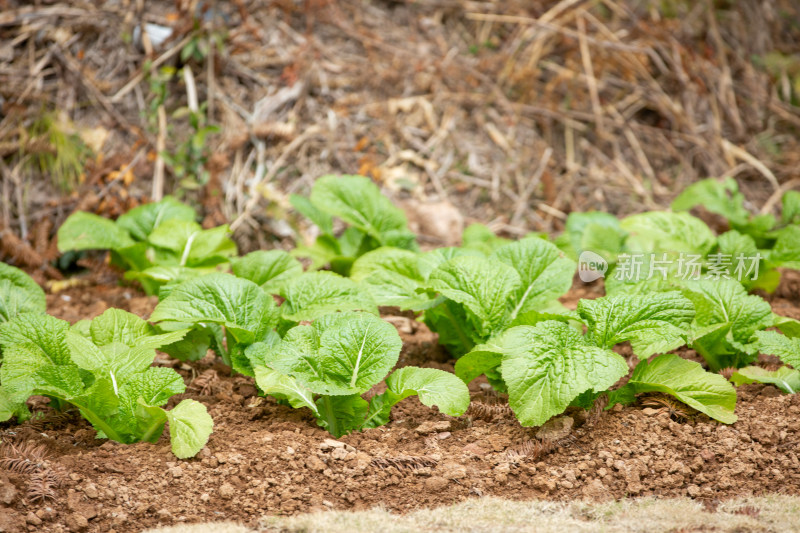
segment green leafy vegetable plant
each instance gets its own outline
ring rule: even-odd
[[[745,197],[739,190],[737,183],[731,177],[720,181],[709,177],[686,188],[672,203],[672,209],[676,211],[687,211],[700,206],[710,212],[721,216],[727,223],[731,231],[720,236],[719,252],[734,255],[738,253],[746,252],[751,255],[758,253],[762,259],[760,267],[760,277],[753,283],[748,283],[747,288],[760,288],[772,292],[779,283],[780,275],[776,268],[780,267],[800,269],[800,191],[787,191],[781,199],[782,207],[782,215],[778,220],[771,214],[753,214],[748,207]],[[730,233],[729,237],[722,239]]]
[[[22,313],[44,313],[46,309],[46,300],[44,292],[39,285],[22,270],[4,263],[0,263],[0,323],[7,322]]]
[[[310,321],[335,311],[362,310],[377,315],[377,308],[371,296],[353,281],[330,272],[308,272],[293,278],[280,288],[279,294],[284,300],[278,308],[273,297],[252,281],[223,273],[210,274],[178,285],[156,307],[151,317],[163,329],[193,327],[195,331],[209,331],[204,348],[213,347],[219,352],[224,362],[238,372],[252,376],[253,372],[249,361],[244,355],[245,349],[252,344],[277,337],[276,328],[283,332],[303,321]],[[177,352],[177,357],[186,358]]]
[[[734,280],[703,280],[685,282],[683,294],[692,301],[696,310],[696,315],[693,324],[690,344],[706,361],[711,371],[718,371],[724,368],[740,368],[756,361],[761,345],[756,334],[770,327],[777,326],[791,331],[795,322],[773,314],[770,304],[757,295],[749,295],[742,285]]]
[[[111,251],[113,262],[127,271],[126,278],[139,280],[148,294],[155,294],[162,285],[172,282],[179,282],[213,271],[217,265],[228,262],[231,256],[236,255],[236,247],[229,237],[229,228],[224,225],[204,231],[195,221],[196,215],[193,209],[167,196],[163,201],[143,205],[133,209],[114,221],[86,212],[77,212],[71,215],[58,230],[59,251],[78,250],[107,249]]]
[[[1,396],[13,408],[1,410],[3,420],[25,411],[24,403],[32,394],[51,397],[58,407],[74,406],[95,427],[99,438],[107,438],[124,443],[158,441],[168,421],[173,453],[180,458],[192,457],[205,445],[213,428],[213,423],[204,406],[193,400],[183,400],[170,410],[162,408],[174,394],[184,393],[185,387],[182,377],[172,369],[151,366],[155,358],[155,349],[180,339],[185,335],[186,329],[158,335],[152,326],[135,315],[116,309],[110,309],[92,321],[82,321],[71,327],[67,322],[45,314],[20,315],[0,327],[0,340],[5,356],[0,372]]]
[[[730,393],[722,401],[715,397],[693,398],[691,406],[727,424],[735,420],[730,394],[735,404],[735,392],[723,377],[704,372],[699,365],[689,366],[673,361],[673,354],[657,355],[649,364],[644,360],[656,354],[685,345],[694,313],[692,303],[677,291],[644,295],[619,295],[578,302],[577,316],[586,327],[586,334],[562,321],[545,320],[532,325],[522,325],[509,328],[487,342],[476,347],[456,363],[456,374],[468,383],[483,373],[497,389],[508,391],[509,403],[523,426],[540,425],[573,404],[584,405],[587,395],[592,398],[607,390],[628,372],[628,364],[612,348],[621,342],[630,342],[634,354],[642,360],[640,374],[650,365],[655,369],[667,366],[673,370],[665,373],[655,372],[645,373],[636,387],[628,387],[625,397],[631,399],[637,393],[655,389],[675,396],[684,401],[678,393],[682,387],[725,389]]]
[[[306,407],[312,411],[319,425],[338,437],[357,430],[381,426],[388,423],[392,406],[415,394],[424,405],[435,406],[448,415],[459,416],[465,412],[470,401],[467,386],[454,375],[437,369],[405,367],[388,374],[397,363],[402,343],[398,333],[392,325],[369,313],[344,312],[322,316],[309,325],[300,325],[290,329],[282,340],[252,344],[246,352],[253,366],[257,385],[266,394],[287,402],[294,408]],[[385,379],[386,391],[366,400],[361,396]]]
[[[310,197],[292,195],[290,199],[293,206],[319,228],[320,233],[312,246],[298,246],[293,252],[296,256],[310,259],[312,270],[329,264],[333,271],[346,276],[354,260],[365,253],[383,246],[387,246],[410,250],[417,250],[416,236],[407,228],[407,220],[402,210],[394,206],[389,199],[382,195],[378,187],[365,176],[339,176],[329,175],[319,178],[313,185]],[[334,229],[334,217],[345,223],[347,227],[338,237]]]

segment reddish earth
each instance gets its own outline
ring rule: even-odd
[[[95,439],[95,431],[77,415],[59,415],[44,409],[44,418],[20,425],[0,425],[7,457],[10,443],[19,448],[42,446],[42,452],[30,458],[61,482],[41,501],[43,477],[0,470],[0,531],[137,531],[161,524],[229,519],[251,522],[265,514],[291,514],[318,509],[364,509],[379,505],[401,512],[488,494],[516,499],[597,500],[635,496],[688,496],[702,500],[713,508],[718,500],[735,496],[770,493],[800,494],[800,395],[784,395],[772,386],[751,385],[739,389],[738,423],[727,427],[701,415],[682,418],[664,408],[636,406],[614,409],[594,417],[578,411],[553,423],[547,437],[557,444],[540,449],[536,428],[521,428],[500,399],[473,383],[474,407],[458,420],[425,408],[412,397],[395,408],[390,425],[334,440],[302,410],[294,410],[259,396],[250,378],[230,376],[223,366],[209,357],[191,366],[160,359],[156,363],[177,365],[191,391],[184,395],[207,404],[216,428],[206,448],[194,459],[180,462],[172,455],[166,437],[157,444],[120,445]],[[71,321],[94,316],[113,305],[147,317],[156,302],[131,288],[88,285],[48,296],[50,313]],[[435,337],[423,327],[399,317],[393,320],[407,341],[403,361],[451,369],[435,349]],[[775,311],[800,318],[794,276],[773,297]],[[599,295],[600,287],[577,287],[566,301]]]

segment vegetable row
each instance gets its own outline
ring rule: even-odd
[[[213,349],[233,371],[253,377],[261,392],[297,408],[308,408],[319,424],[335,436],[388,423],[392,406],[411,395],[453,417],[463,414],[470,404],[467,384],[483,374],[495,389],[508,394],[510,406],[523,426],[538,426],[572,406],[589,408],[603,395],[610,405],[634,402],[638,393],[666,393],[721,422],[733,424],[736,393],[731,383],[766,382],[792,393],[800,386],[800,321],[774,314],[767,302],[747,290],[775,290],[780,268],[800,267],[800,193],[785,194],[781,219],[750,215],[733,182],[703,181],[677,198],[672,211],[643,213],[620,220],[603,213],[570,214],[564,233],[553,243],[541,234],[511,242],[476,224],[465,230],[462,246],[420,252],[403,214],[366,177],[329,175],[316,181],[309,198],[294,196],[290,202],[319,229],[315,241],[291,251],[257,251],[239,258],[226,226],[201,229],[192,209],[172,199],[140,206],[113,222],[85,212],[72,215],[59,230],[59,246],[63,253],[107,248],[113,262],[160,300],[148,322],[115,308],[92,320],[71,325],[45,314],[44,292],[22,272],[5,264],[0,269],[0,419],[29,417],[25,402],[31,395],[49,396],[56,407],[75,406],[102,436],[121,442],[156,441],[168,423],[174,454],[189,458],[202,448],[214,426],[203,404],[186,398],[167,411],[169,398],[184,391],[183,379],[172,369],[152,366],[157,349],[181,360],[197,360]],[[379,305],[411,310],[439,336],[439,341],[456,359],[455,374],[428,368],[406,367],[394,370],[403,344],[395,328],[380,318]],[[571,288],[578,257],[589,250],[607,262],[606,297],[579,301],[576,310],[567,310],[558,300]],[[732,268],[722,272],[710,265],[713,257],[751,253],[760,267],[750,280],[736,281]],[[660,275],[634,279],[615,276],[624,266],[620,259],[635,254],[663,259]],[[694,207],[695,199],[733,228],[717,236],[703,221],[682,211]],[[698,279],[686,279],[673,260],[687,254],[701,258]],[[772,372],[754,365],[760,353],[777,356],[786,365]],[[617,386],[630,372],[629,362],[613,348],[629,342],[636,365],[626,384]],[[685,345],[697,351],[710,369],[672,353]],[[716,371],[734,368],[730,382]]]

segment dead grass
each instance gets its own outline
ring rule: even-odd
[[[379,509],[359,512],[323,512],[287,517],[268,517],[263,519],[255,530],[231,522],[188,526],[175,526],[147,531],[151,533],[249,533],[255,531],[350,533],[380,531],[391,533],[426,531],[448,532],[469,531],[515,532],[532,531],[547,533],[602,531],[606,533],[647,533],[662,531],[773,532],[795,531],[800,510],[800,498],[774,495],[739,499],[720,503],[713,511],[699,502],[688,499],[644,499],[595,504],[581,502],[559,503],[542,501],[518,502],[494,498],[473,499],[452,506],[397,515]]]
[[[177,181],[164,170],[157,148],[175,149],[181,141],[186,119],[171,118],[173,111],[197,99],[208,104],[210,119],[224,130],[209,142],[216,157],[206,189],[188,194],[232,220],[245,250],[294,235],[284,221],[289,193],[306,191],[315,178],[326,173],[361,173],[371,176],[396,197],[417,201],[448,200],[468,215],[511,234],[557,230],[569,211],[595,209],[621,214],[664,206],[677,192],[696,179],[709,176],[736,176],[758,211],[775,189],[800,174],[800,108],[792,104],[792,52],[800,48],[799,6],[790,0],[742,0],[730,3],[623,0],[417,0],[413,2],[318,0],[308,2],[239,0],[215,3],[214,13],[197,12],[195,2],[147,2],[147,12],[136,12],[136,3],[69,1],[35,7],[18,0],[0,0],[0,94],[5,108],[0,124],[0,154],[4,157],[2,221],[19,233],[44,217],[64,218],[85,194],[53,206],[53,192],[41,186],[42,176],[20,174],[27,140],[23,133],[42,107],[60,109],[84,136],[94,135],[104,160],[88,166],[83,187],[100,195],[91,208],[111,215],[143,199],[173,190]],[[187,43],[217,36],[224,36],[222,49],[186,63],[194,74],[171,81],[163,109],[153,110],[148,77],[158,66],[184,66],[178,59]],[[158,48],[134,42],[134,28],[143,21],[173,28],[173,36]]]

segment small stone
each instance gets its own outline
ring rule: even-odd
[[[3,505],[9,506],[13,503],[17,496],[17,490],[13,484],[5,477],[0,477],[0,504],[5,504]]]
[[[183,476],[183,470],[180,466],[176,466],[169,469],[169,473],[174,477],[172,478],[179,478]]]
[[[700,455],[701,459],[706,462],[708,462],[712,460],[715,456],[714,452],[707,448],[701,450]]]
[[[463,479],[467,477],[467,469],[462,465],[445,465],[444,477],[451,480],[456,479]]]
[[[438,434],[437,437],[440,440],[444,440],[448,439],[451,435],[451,432],[447,431],[449,432],[443,432]]]
[[[449,430],[451,425],[449,421],[427,421],[419,425],[415,430],[416,434],[425,435],[433,433],[437,433]]]
[[[160,520],[169,520],[172,518],[172,514],[169,510],[165,509],[160,509],[156,513]]]
[[[573,418],[566,416],[562,416],[550,420],[543,425],[536,433],[538,439],[556,441],[567,437],[571,431],[574,424]]]
[[[220,497],[224,499],[232,499],[235,494],[235,488],[231,484],[226,482],[220,487],[219,492]]]
[[[325,463],[318,457],[315,455],[310,455],[306,460],[306,465],[311,469],[315,471],[319,471],[319,472],[323,471],[326,467]]]
[[[335,460],[343,460],[347,458],[349,454],[348,453],[344,448],[337,448],[332,451],[330,456]]]
[[[32,512],[29,512],[26,516],[25,520],[29,524],[34,526],[38,526],[42,524],[42,520]]]
[[[95,484],[89,482],[83,489],[84,494],[91,499],[97,499],[99,496],[98,490]]]
[[[208,493],[204,493],[200,495],[200,500],[204,502],[208,502],[210,500],[210,496]]]
[[[652,408],[648,407],[641,410],[646,416],[654,416],[658,414],[659,414],[659,410]]]
[[[694,498],[698,497],[701,493],[700,487],[694,484],[692,484],[687,487],[687,493],[690,497]]]
[[[446,488],[450,481],[442,477],[434,476],[429,478],[425,482],[425,487],[427,491],[434,492],[438,492]]]
[[[319,446],[321,450],[326,451],[334,449],[344,448],[345,444],[339,441],[332,439],[325,439]]]
[[[584,486],[581,491],[582,496],[586,499],[590,499],[596,501],[600,501],[610,499],[609,491],[608,490],[599,479],[595,479]]]
[[[85,531],[89,527],[88,521],[82,514],[76,513],[72,513],[66,516],[65,522],[68,528],[72,531],[80,532],[81,531]]]

